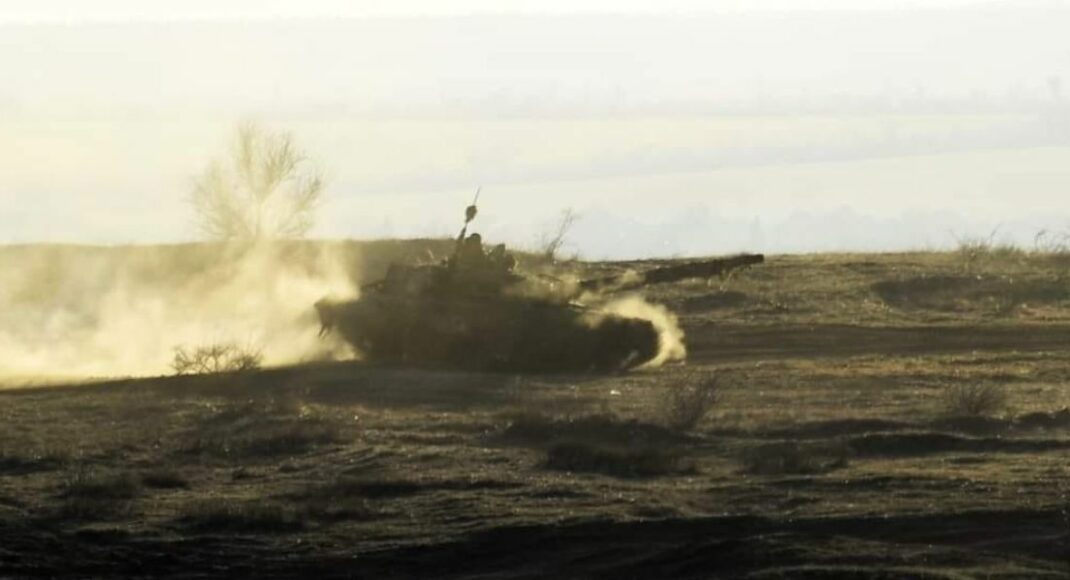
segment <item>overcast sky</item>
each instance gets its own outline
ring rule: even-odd
[[[987,0],[720,0],[716,3],[705,0],[364,0],[305,0],[299,3],[288,0],[184,0],[180,3],[138,0],[6,0],[0,8],[0,19],[11,21],[153,20],[219,18],[278,18],[450,15],[480,13],[577,13],[590,12],[623,13],[728,12],[841,9],[858,10],[956,7],[966,5],[1016,4],[1025,5],[1060,5],[1062,0],[1003,2]]]
[[[458,213],[476,186],[485,187],[480,225],[490,237],[531,245],[564,207],[584,215],[575,227],[575,250],[591,257],[720,253],[742,249],[777,251],[896,249],[949,245],[956,235],[986,235],[994,229],[1027,243],[1038,228],[1070,228],[1070,6],[1062,2],[759,0],[711,3],[685,0],[654,2],[551,0],[507,3],[473,0],[447,2],[231,1],[154,2],[3,0],[0,9],[0,186],[0,243],[50,241],[117,243],[196,239],[186,202],[192,177],[224,149],[236,123],[246,118],[293,134],[330,176],[329,198],[316,235],[332,237],[447,235],[456,229]]]

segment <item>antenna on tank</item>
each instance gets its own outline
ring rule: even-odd
[[[477,204],[481,191],[481,186],[478,187],[471,205],[466,208],[466,218],[465,223],[466,225],[476,217],[478,211],[477,208]]]
[[[472,203],[466,207],[465,214],[465,220],[464,225],[458,238],[458,244],[465,238],[468,225],[476,216],[478,212],[477,204],[481,191],[481,186],[478,186]]]

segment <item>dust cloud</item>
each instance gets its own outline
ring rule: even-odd
[[[666,307],[648,302],[639,295],[630,295],[606,302],[600,309],[608,313],[625,317],[639,318],[650,321],[658,332],[659,340],[659,349],[656,357],[642,366],[645,368],[656,367],[671,361],[683,360],[686,356],[686,348],[684,344],[684,332],[679,326],[677,318]]]
[[[0,379],[35,379],[169,374],[175,348],[227,343],[262,352],[264,365],[276,365],[352,355],[337,337],[319,338],[313,302],[327,294],[340,297],[356,296],[358,286],[354,274],[360,258],[352,246],[342,243],[279,242],[255,244],[193,244],[141,247],[98,247],[47,245],[0,247],[0,337]]]
[[[646,368],[656,367],[668,362],[686,359],[686,348],[684,342],[684,331],[680,328],[677,317],[664,306],[649,302],[639,294],[615,295],[615,293],[640,283],[643,279],[636,270],[628,270],[613,278],[607,278],[605,283],[596,290],[583,290],[581,279],[575,275],[559,276],[544,275],[526,280],[510,289],[509,293],[526,299],[545,300],[561,303],[574,302],[588,306],[599,313],[649,321],[657,331],[659,339],[659,347],[657,356],[642,366]]]

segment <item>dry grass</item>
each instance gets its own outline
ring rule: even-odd
[[[310,517],[318,521],[332,522],[373,519],[378,513],[371,500],[393,497],[403,497],[416,492],[420,487],[408,482],[360,477],[339,477],[332,481],[324,484],[310,485],[300,493],[287,496],[290,500],[300,502],[305,508]]]
[[[675,444],[686,440],[686,436],[657,425],[636,420],[625,420],[611,414],[598,414],[559,418],[531,413],[512,415],[508,425],[499,437],[504,442],[538,446],[547,446],[563,442],[579,442],[620,447]]]
[[[587,472],[627,478],[634,477],[640,478],[694,473],[696,469],[694,462],[687,459],[679,450],[661,446],[646,446],[632,449],[578,442],[563,442],[551,446],[547,452],[545,466],[550,469],[573,472]]]
[[[61,495],[66,498],[94,499],[105,500],[123,500],[132,499],[141,493],[141,482],[129,472],[110,472],[84,467],[76,470],[63,481]]]
[[[157,489],[184,489],[189,488],[190,483],[187,477],[175,467],[162,467],[146,472],[141,475],[141,481],[147,487]]]
[[[747,298],[730,304],[692,299],[711,290],[699,281],[648,289],[652,299],[692,304],[681,317],[687,332],[689,364],[620,375],[527,376],[508,397],[509,377],[391,370],[359,365],[286,369],[218,381],[227,388],[203,388],[214,379],[148,379],[0,394],[0,518],[14,526],[0,526],[0,550],[18,554],[13,575],[62,575],[63,567],[79,558],[87,577],[155,542],[187,574],[211,575],[216,562],[251,562],[277,550],[278,562],[323,562],[335,554],[366,563],[369,552],[399,550],[430,545],[458,546],[482,557],[461,559],[450,549],[455,575],[507,575],[489,567],[529,562],[532,554],[512,536],[496,543],[498,530],[532,529],[556,537],[563,522],[584,521],[597,549],[636,550],[636,559],[678,562],[679,552],[646,553],[646,544],[612,545],[598,534],[620,522],[637,533],[648,528],[636,518],[670,517],[693,532],[722,517],[769,522],[768,531],[795,526],[768,546],[770,567],[786,554],[818,555],[874,571],[919,554],[902,547],[959,541],[948,570],[962,563],[970,571],[934,575],[967,576],[983,568],[973,540],[985,535],[984,557],[1011,563],[1030,577],[1058,534],[1059,519],[1040,512],[1061,501],[1053,481],[1064,475],[1067,419],[1051,411],[1069,403],[1063,381],[1070,371],[1058,333],[1042,348],[1025,341],[1070,320],[1066,302],[1046,300],[1043,315],[1018,329],[1014,319],[994,318],[981,293],[999,294],[1052,272],[985,273],[979,283],[939,284],[940,301],[884,302],[873,287],[882,280],[905,280],[904,294],[928,289],[911,281],[962,274],[957,255],[945,253],[877,256],[779,256],[731,282]],[[1005,384],[1025,413],[997,436],[966,437],[933,425],[948,385]],[[715,423],[672,385],[691,385],[693,371],[745,377],[746,388],[724,389],[712,405]],[[661,411],[670,400],[701,418],[670,428]],[[441,574],[444,560],[421,548],[417,577]],[[84,541],[80,533],[107,528],[127,531],[108,545]],[[581,546],[566,555],[570,563],[609,561]],[[938,537],[905,531],[931,522],[950,522]],[[947,327],[970,325],[964,341],[946,343]],[[1009,525],[1025,531],[1001,543],[999,531]],[[973,518],[977,510],[990,510],[995,525]],[[790,304],[790,309],[767,309],[771,300]],[[465,544],[480,533],[492,541]],[[60,563],[40,573],[40,561]],[[487,571],[466,568],[490,561]],[[725,534],[743,533],[731,524]]]
[[[690,431],[696,428],[721,400],[721,393],[717,375],[690,375],[670,386],[663,402],[661,411],[663,424],[670,429],[681,431]]]
[[[69,454],[57,449],[36,450],[32,449],[16,449],[0,448],[0,473],[13,473],[28,472],[55,469],[60,467],[70,460]]]
[[[781,442],[761,445],[749,449],[742,455],[742,463],[745,472],[760,475],[813,474],[818,474],[848,466],[850,449],[842,443],[818,443]]]
[[[1063,529],[1063,557],[1067,568],[1067,572],[1070,573],[1070,488],[1065,481],[1065,476],[1063,481],[1059,486],[1061,491],[1060,512],[1061,521]]]
[[[187,454],[233,459],[295,455],[305,453],[318,446],[344,442],[350,438],[340,421],[328,416],[299,410],[295,413],[275,407],[254,403],[230,407],[209,418],[188,434],[181,450]]]
[[[273,501],[217,498],[193,503],[186,507],[180,520],[188,529],[204,533],[239,533],[264,534],[297,532],[305,528],[308,523],[307,510]]]
[[[962,236],[957,238],[958,244],[956,250],[962,269],[967,272],[974,272],[998,267],[1002,268],[1018,266],[1028,257],[1028,253],[1022,249],[1012,244],[997,241],[998,230],[994,230],[987,236]]]
[[[61,485],[60,494],[61,502],[54,516],[61,520],[104,520],[128,517],[132,510],[132,501],[142,493],[141,482],[128,472],[111,472],[84,466],[80,466],[72,473],[67,474]]]

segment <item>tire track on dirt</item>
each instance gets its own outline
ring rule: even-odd
[[[944,354],[978,351],[1070,351],[1070,326],[1059,325],[871,327],[827,324],[823,325],[780,325],[774,326],[712,325],[684,328],[689,360],[701,362],[713,362],[766,359],[845,357],[873,354],[904,356],[923,354]]]

